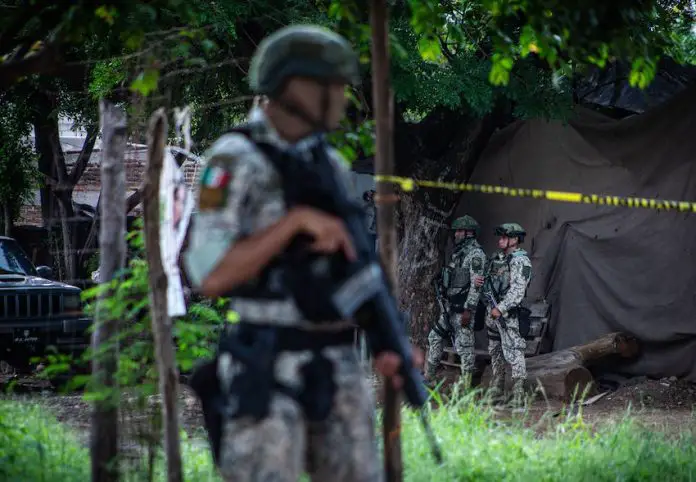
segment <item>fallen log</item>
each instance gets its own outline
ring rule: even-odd
[[[592,375],[588,367],[609,357],[631,358],[638,354],[639,348],[638,342],[633,336],[623,333],[610,333],[588,343],[526,359],[529,388],[539,388],[547,398],[569,401],[582,396],[589,397],[597,395],[597,388]],[[490,378],[490,367],[486,367],[484,378]],[[510,382],[508,372],[508,384]]]

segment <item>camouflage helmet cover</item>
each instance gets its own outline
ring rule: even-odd
[[[522,227],[522,226],[516,223],[505,223],[495,228],[495,236],[503,236],[519,238],[521,242],[526,235],[526,231]]]
[[[480,228],[478,222],[472,217],[468,215],[464,215],[455,219],[451,225],[451,230],[466,230],[475,231],[478,235]]]
[[[359,74],[358,57],[347,40],[339,34],[325,28],[313,25],[294,25],[280,29],[264,39],[259,45],[251,61],[249,76],[250,87],[256,94],[275,95],[289,77],[298,76],[322,79],[328,81],[335,80],[348,84],[359,84]]]

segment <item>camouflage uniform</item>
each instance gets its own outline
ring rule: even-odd
[[[491,357],[492,376],[491,387],[496,395],[500,396],[504,390],[506,371],[505,361],[510,364],[513,383],[513,396],[518,403],[524,395],[524,384],[527,378],[524,352],[527,344],[520,333],[519,321],[514,309],[522,305],[531,276],[532,264],[526,252],[519,248],[508,254],[499,251],[493,255],[489,263],[486,284],[483,291],[492,291],[502,318],[495,319],[491,316],[492,304],[487,302],[486,324],[488,333],[489,353]],[[515,224],[505,224],[506,230],[497,229],[495,234],[518,234],[519,239],[524,239],[524,232],[520,226]]]
[[[228,419],[224,423],[219,465],[223,478],[228,481],[297,481],[303,472],[309,473],[313,481],[353,481],[376,482],[383,480],[374,433],[374,402],[364,373],[351,344],[325,347],[321,352],[332,362],[336,390],[333,406],[327,419],[321,422],[307,423],[301,406],[295,399],[278,392],[273,393],[269,416],[257,422],[247,417]],[[268,159],[247,137],[238,133],[228,133],[217,140],[206,154],[207,163],[199,185],[199,212],[193,222],[190,245],[185,260],[193,284],[199,286],[233,244],[241,238],[265,229],[286,215],[281,179]],[[314,325],[304,320],[293,299],[289,297],[282,300],[232,298],[230,306],[245,323],[273,324],[310,330]],[[283,140],[266,119],[262,110],[256,110],[250,121],[252,138],[285,150],[293,150],[308,161],[310,149],[316,144],[316,138],[310,137],[292,145]],[[293,388],[302,388],[303,381],[300,370],[313,356],[311,351],[279,352],[275,367],[275,375],[278,382]],[[348,183],[347,170],[337,150],[329,154],[338,173]]]
[[[441,313],[437,324],[443,329],[432,329],[428,337],[429,345],[427,360],[426,378],[432,381],[444,350],[444,340],[440,332],[445,331],[450,333],[454,340],[454,347],[460,358],[462,375],[466,384],[470,381],[474,368],[475,357],[474,348],[474,333],[473,328],[474,318],[480,295],[480,288],[474,284],[475,278],[483,274],[486,260],[485,254],[475,237],[467,237],[458,242],[447,266],[443,271],[442,281],[446,290],[445,297],[446,314]],[[474,231],[478,232],[478,223],[469,216],[456,219],[452,226],[453,230],[470,228]],[[471,318],[468,326],[462,327],[461,322],[462,310],[470,310]]]

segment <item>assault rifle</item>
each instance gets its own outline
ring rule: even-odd
[[[489,303],[492,307],[497,309],[498,307],[497,303],[493,294],[491,291],[484,291],[485,295]],[[507,324],[505,320],[502,316],[502,313],[498,320],[503,329],[507,329]]]
[[[344,222],[357,254],[357,260],[350,262],[342,251],[329,255],[315,253],[309,249],[310,238],[298,235],[276,263],[283,281],[301,312],[310,320],[318,322],[324,320],[351,319],[366,331],[369,346],[373,355],[388,351],[396,353],[401,359],[400,374],[404,381],[403,392],[409,405],[420,410],[421,419],[436,460],[441,463],[442,456],[423,410],[428,398],[421,372],[413,365],[412,350],[405,328],[405,318],[398,308],[398,304],[367,230],[364,209],[350,197],[327,153],[328,146],[321,140],[312,151],[312,161],[286,150],[281,151],[270,144],[256,143],[280,174],[287,207],[310,206],[341,218]],[[234,130],[244,133],[244,128]]]
[[[448,314],[441,282],[441,276],[433,278],[432,284],[435,290],[437,303],[440,309],[440,315],[434,324],[433,329],[438,335],[444,339],[448,339],[452,342],[452,346],[455,346],[452,330],[447,319]],[[440,323],[440,320],[445,320],[444,325]]]

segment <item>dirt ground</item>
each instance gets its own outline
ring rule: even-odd
[[[673,434],[696,428],[696,384],[673,379],[651,380],[640,378],[626,381],[615,391],[608,392],[594,403],[582,407],[583,419],[593,427],[611,420],[618,420],[624,416],[629,408],[636,419],[647,428]],[[29,378],[17,380],[14,394],[1,397],[19,399],[41,404],[55,414],[59,420],[75,428],[87,444],[90,422],[90,408],[80,394],[57,394],[47,382]],[[563,418],[561,402],[536,399],[529,409],[526,423],[534,426],[541,431],[554,425]],[[182,385],[180,420],[183,428],[190,434],[197,433],[201,434],[202,420],[198,403],[188,387]],[[125,444],[133,448],[141,443],[144,437],[141,432],[148,410],[126,410],[127,414],[121,425],[128,432],[124,434]],[[454,372],[445,372],[446,382],[440,390],[447,395],[448,388],[456,379]],[[504,418],[512,416],[509,410],[500,410],[499,417]],[[130,399],[126,395],[123,400],[128,403]],[[4,383],[0,377],[0,387]]]
[[[597,426],[603,423],[621,420],[629,411],[639,423],[649,429],[675,435],[683,430],[696,430],[696,384],[673,378],[656,380],[638,377],[623,381],[616,390],[599,390],[601,395],[592,403],[581,407],[583,420],[591,426]],[[550,428],[566,414],[569,408],[559,400],[545,400],[537,395],[528,410],[527,424],[536,426],[541,429]],[[448,386],[457,380],[456,371],[448,370],[439,374],[446,379],[440,391],[448,392]],[[500,410],[498,413],[501,418],[511,417],[510,411]],[[539,423],[543,419],[545,423]],[[578,410],[577,405],[574,410]]]

